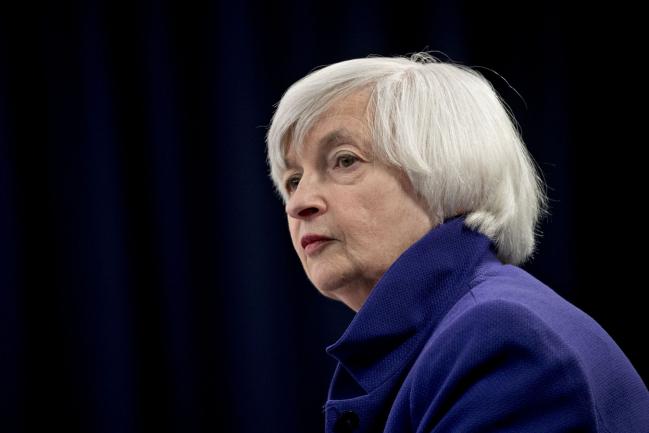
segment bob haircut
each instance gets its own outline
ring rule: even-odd
[[[495,243],[497,256],[502,262],[517,265],[529,259],[535,251],[536,226],[541,215],[548,213],[545,185],[539,176],[533,159],[526,149],[513,116],[492,86],[481,74],[465,66],[443,62],[423,51],[407,57],[371,57],[348,60],[317,69],[295,83],[286,91],[278,104],[267,133],[267,160],[275,190],[286,204],[288,197],[282,178],[287,168],[285,157],[289,142],[299,155],[305,137],[321,115],[341,98],[364,89],[371,90],[367,113],[367,119],[374,153],[382,161],[404,171],[418,194],[428,206],[427,210],[433,221],[441,222],[459,214],[465,214],[465,225],[485,235]]]

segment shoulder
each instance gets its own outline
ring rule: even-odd
[[[411,371],[410,407],[413,421],[420,425],[449,425],[448,431],[481,431],[488,422],[498,423],[514,419],[527,419],[526,424],[517,426],[526,431],[552,431],[568,428],[581,428],[585,431],[595,431],[596,415],[587,379],[577,356],[539,316],[522,304],[506,299],[498,299],[480,302],[472,299],[439,326],[427,342]],[[537,430],[529,429],[529,423],[538,423]],[[553,416],[548,416],[550,408]],[[552,426],[557,421],[560,425]]]
[[[516,418],[522,424],[514,424],[519,431],[606,431],[606,426],[640,426],[643,410],[647,405],[647,390],[620,349],[595,321],[535,279],[529,280],[524,275],[483,281],[459,301],[434,329],[412,367],[408,379],[411,414],[414,425],[446,425],[451,427],[435,431],[482,431],[487,423],[511,422]],[[633,396],[638,396],[634,403],[626,405],[626,413],[609,411],[619,404],[620,398],[633,401]]]
[[[493,299],[480,301],[470,292],[466,299],[457,304],[441,322],[425,344],[417,362],[422,363],[434,362],[437,366],[444,365],[457,369],[465,364],[469,366],[478,363],[483,363],[495,357],[501,360],[519,358],[519,362],[528,362],[531,369],[546,366],[550,363],[563,365],[577,370],[581,369],[580,362],[576,353],[555,330],[555,325],[549,322],[540,314],[524,304],[510,299]]]

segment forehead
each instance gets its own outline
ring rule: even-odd
[[[285,158],[287,167],[295,167],[294,161],[301,158],[307,148],[314,151],[324,151],[339,144],[348,142],[356,145],[362,149],[369,150],[370,145],[369,140],[368,116],[369,92],[364,90],[346,96],[334,101],[316,120],[303,139],[296,137],[297,147],[289,138],[285,150]]]

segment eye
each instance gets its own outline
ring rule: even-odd
[[[337,162],[342,162],[342,166],[343,168],[347,168],[353,165],[354,163],[355,162],[359,160],[356,156],[349,154],[341,154],[343,155],[339,155],[336,159]]]
[[[297,184],[299,180],[299,177],[297,176],[292,176],[286,181],[286,185],[285,186],[287,191],[290,192],[297,187]]]
[[[343,168],[348,168],[352,166],[355,162],[359,161],[359,158],[351,154],[342,154],[336,157],[337,166],[339,165]],[[288,178],[285,185],[286,191],[290,193],[296,188],[299,182],[300,178],[297,174]]]

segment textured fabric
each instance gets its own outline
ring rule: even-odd
[[[613,340],[594,320],[519,267],[504,264],[496,257],[493,243],[485,236],[464,226],[464,216],[458,216],[436,227],[405,251],[383,276],[339,340],[325,350],[338,361],[324,407],[326,432],[454,433],[469,432],[574,432],[649,433],[649,392],[630,362]]]

